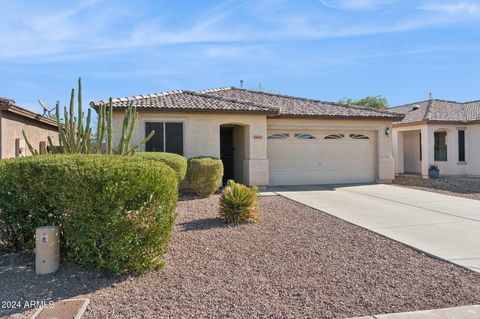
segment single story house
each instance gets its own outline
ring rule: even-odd
[[[391,108],[391,110],[406,115],[403,119],[393,124],[393,142],[396,172],[398,174],[407,173],[420,174],[427,178],[429,165],[437,164],[442,175],[480,175],[480,101],[465,102],[465,103],[435,99],[428,100]]]
[[[15,105],[15,101],[5,98],[0,97],[0,159],[25,156],[31,155],[21,131],[24,130],[27,137],[32,146],[41,153],[44,153],[48,144],[48,137],[55,141],[58,137],[58,128],[55,120],[40,115],[17,105]]]
[[[207,155],[222,158],[224,165],[224,176],[249,185],[304,185],[354,183],[389,182],[394,178],[394,163],[392,145],[392,123],[401,121],[403,114],[381,111],[310,99],[236,88],[228,87],[195,92],[189,91],[176,91],[113,99],[114,112],[113,116],[114,138],[118,140],[122,126],[123,110],[132,103],[139,113],[137,126],[132,138],[132,143],[138,143],[154,129],[156,134],[141,151],[164,151],[182,154],[188,158]],[[90,102],[92,107],[109,101]]]

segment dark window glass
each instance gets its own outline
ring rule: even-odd
[[[445,132],[435,132],[434,135],[434,160],[437,161],[447,161],[447,150],[446,137],[447,133]]]
[[[343,134],[330,134],[332,135],[328,135],[323,138],[325,139],[339,139],[344,138],[345,135]]]
[[[163,152],[164,150],[164,123],[145,123],[145,136],[148,136],[151,132],[153,129],[155,132],[153,136],[145,145],[145,151],[148,152]]]
[[[420,161],[422,161],[422,135],[420,131],[419,136],[419,142],[420,154],[419,152],[420,156]]]
[[[465,160],[465,131],[463,130],[459,130],[458,133],[458,149],[459,153],[458,155],[459,159],[457,159],[461,162],[464,162]]]
[[[166,147],[165,151],[178,154],[183,155],[183,123],[165,123],[165,127]]]

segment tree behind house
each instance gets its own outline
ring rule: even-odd
[[[358,106],[363,107],[382,110],[383,109],[387,109],[389,106],[388,99],[381,95],[377,95],[379,96],[368,96],[360,99],[344,98],[339,101],[339,103]]]

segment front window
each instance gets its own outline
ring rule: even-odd
[[[459,162],[465,162],[465,131],[463,130],[459,130],[458,133],[458,153],[459,151],[458,158]]]
[[[151,122],[149,123],[145,123],[145,136],[148,136],[153,129],[155,132],[153,136],[145,145],[145,152],[168,152],[183,155],[183,123],[171,122]]]
[[[446,140],[447,132],[434,132],[434,160],[437,161],[447,161],[447,147]]]

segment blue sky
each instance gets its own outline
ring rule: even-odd
[[[23,1],[0,0],[0,96],[12,98],[20,105],[39,111],[38,98],[52,105],[58,100],[67,105],[70,89],[81,75],[84,83],[84,101],[181,89],[193,90],[233,85],[238,86],[240,78],[244,80],[246,88],[255,88],[260,83],[269,91],[333,101],[346,97],[358,98],[369,95],[385,95],[393,105],[426,99],[430,90],[434,97],[462,101],[480,99],[480,1],[466,0],[420,0],[416,1],[374,0],[331,0],[293,1],[279,0],[213,1],[124,1],[102,0],[66,1]]]

